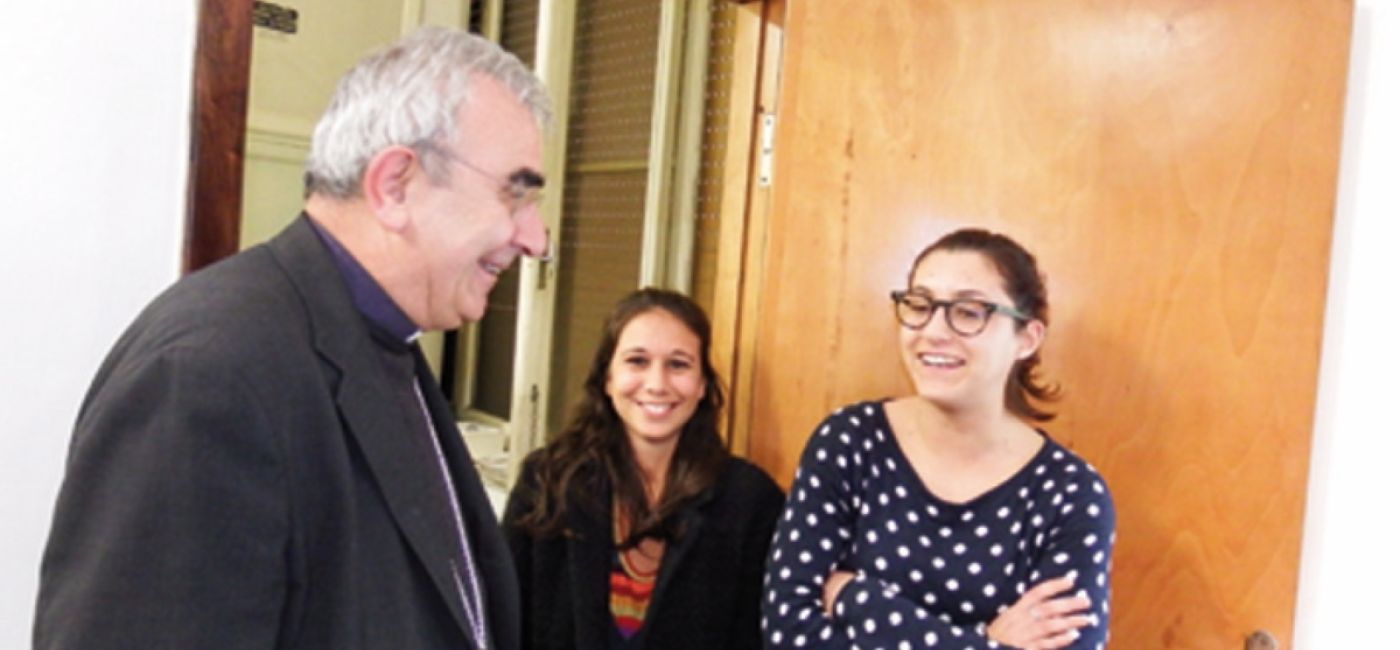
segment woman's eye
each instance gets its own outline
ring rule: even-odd
[[[686,360],[674,359],[669,362],[669,367],[675,370],[687,370],[692,367],[692,363]]]
[[[646,357],[634,356],[624,358],[624,363],[631,366],[638,367],[644,367],[648,363]]]

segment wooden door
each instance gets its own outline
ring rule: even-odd
[[[1051,314],[1045,369],[1065,389],[1059,417],[1046,430],[1096,464],[1110,483],[1120,512],[1112,607],[1113,646],[1120,648],[1240,648],[1249,632],[1263,628],[1290,646],[1336,176],[1352,5],[1348,2],[1200,2],[1180,0],[946,1],[791,0],[784,22],[773,181],[758,267],[745,270],[750,309],[741,314],[741,355],[750,353],[751,375],[738,378],[735,421],[752,457],[786,482],[813,426],[831,409],[854,400],[910,393],[896,354],[896,328],[886,293],[902,285],[907,265],[920,248],[956,225],[976,225],[1008,233],[1036,252],[1049,278]]]

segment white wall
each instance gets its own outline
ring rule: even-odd
[[[1295,633],[1296,647],[1308,650],[1392,646],[1400,580],[1400,555],[1396,543],[1396,497],[1400,495],[1400,423],[1395,405],[1400,404],[1400,269],[1400,84],[1400,6],[1392,0],[1357,0],[1341,170],[1308,501]]]
[[[103,354],[145,302],[177,276],[188,152],[189,115],[195,17],[195,1],[113,2],[106,0],[67,0],[56,2],[7,2],[0,24],[0,215],[0,341],[0,498],[0,648],[29,648],[38,569],[76,408]]]

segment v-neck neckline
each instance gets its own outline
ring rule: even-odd
[[[1033,472],[1036,465],[1044,461],[1053,452],[1054,442],[1042,431],[1036,428],[1036,432],[1041,438],[1040,447],[1023,465],[1004,479],[965,501],[955,501],[942,497],[929,488],[914,466],[901,444],[885,409],[893,400],[884,400],[876,404],[876,426],[888,433],[892,456],[900,472],[913,484],[918,486],[925,498],[941,507],[953,509],[972,510],[987,502],[999,499],[1001,495],[1014,489],[1028,473]]]

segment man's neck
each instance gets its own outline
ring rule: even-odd
[[[337,259],[337,264],[346,280],[357,305],[365,316],[391,332],[411,341],[422,329],[407,307],[413,304],[408,289],[416,285],[403,275],[402,266],[391,263],[395,252],[393,234],[380,227],[373,213],[359,200],[337,200],[313,195],[303,209]]]

